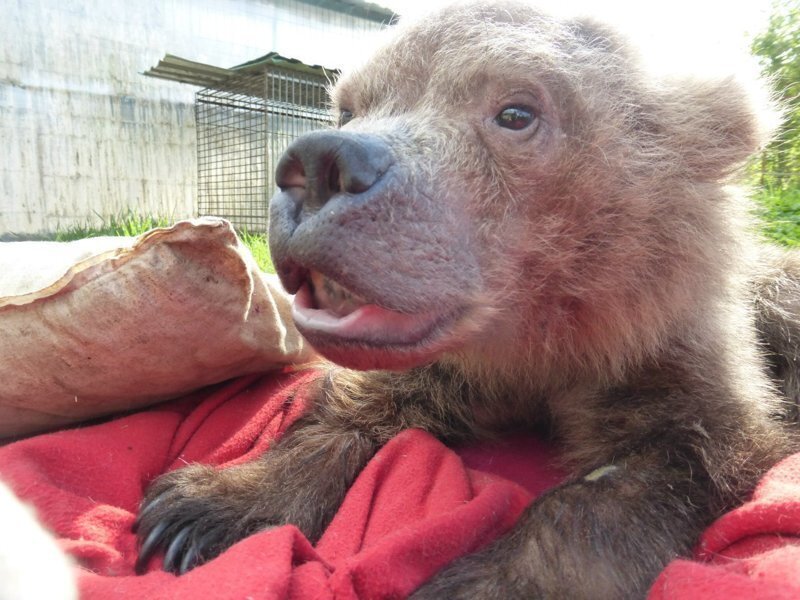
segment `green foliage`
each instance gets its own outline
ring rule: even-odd
[[[752,43],[752,52],[759,58],[765,73],[771,80],[786,111],[784,123],[774,140],[762,155],[758,166],[761,185],[767,184],[774,189],[784,190],[800,188],[800,0],[785,0],[775,3],[767,30],[756,37]]]
[[[800,188],[784,190],[766,190],[757,198],[760,202],[762,208],[760,215],[764,222],[763,232],[768,238],[781,244],[800,248]]]
[[[764,232],[767,237],[785,245],[800,247],[800,0],[775,0],[769,24],[766,31],[753,39],[751,50],[759,58],[765,75],[769,77],[784,109],[784,121],[774,140],[753,165],[754,176],[762,191],[757,198],[761,205],[761,216],[765,223]]]

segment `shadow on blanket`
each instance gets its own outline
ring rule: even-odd
[[[22,499],[36,506],[40,518],[79,565],[77,577],[81,598],[320,598],[397,598],[408,594],[443,565],[505,533],[531,499],[562,480],[554,449],[534,438],[520,437],[500,445],[484,444],[451,450],[422,431],[406,431],[384,447],[360,475],[320,542],[314,547],[291,525],[259,533],[238,543],[216,559],[179,578],[162,571],[156,559],[145,576],[135,577],[136,542],[130,528],[147,483],[159,474],[191,462],[230,465],[255,458],[301,414],[306,386],[318,375],[307,372],[246,377],[108,423],[35,437],[0,448],[0,476]],[[751,501],[721,518],[706,531],[692,560],[676,560],[659,576],[649,598],[798,598],[800,590],[800,454],[783,461],[766,475]],[[25,543],[4,537],[2,544]]]

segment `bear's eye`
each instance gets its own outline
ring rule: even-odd
[[[340,110],[338,121],[338,127],[342,127],[354,118],[354,115],[352,111],[346,110]]]
[[[525,106],[514,105],[506,107],[500,111],[495,118],[495,122],[501,127],[513,130],[521,130],[526,128],[535,122],[536,116],[533,109]]]

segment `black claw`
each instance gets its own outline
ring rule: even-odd
[[[133,526],[133,531],[136,532],[145,516],[150,513],[164,501],[166,494],[162,493],[154,498],[154,499],[142,505]]]
[[[188,526],[180,530],[167,547],[163,561],[163,570],[175,573],[179,571],[179,566],[178,562],[184,549],[184,543],[191,532],[192,527]]]
[[[135,570],[137,574],[142,574],[145,570],[147,563],[158,547],[161,540],[162,535],[168,526],[167,522],[163,521],[156,524],[142,543],[139,551],[139,555],[135,565]]]
[[[201,555],[198,549],[197,543],[190,543],[185,552],[177,573],[181,576],[196,566],[200,561]]]

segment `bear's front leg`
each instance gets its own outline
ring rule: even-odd
[[[155,480],[147,491],[134,527],[139,539],[140,549],[135,571],[143,573],[150,559],[160,550],[164,551],[163,569],[181,574],[215,557],[236,542],[256,532],[278,525],[295,524],[312,542],[317,540],[337,510],[353,480],[377,449],[377,444],[362,433],[327,426],[310,415],[293,426],[274,447],[254,462],[226,469],[195,465],[167,473]]]
[[[455,561],[412,595],[413,600],[489,600],[501,598],[600,600],[631,600],[644,598],[657,575],[671,559],[687,554],[709,518],[707,485],[702,481],[693,481],[689,468],[668,468],[669,456],[656,454],[633,456],[593,470],[544,494],[526,512],[511,532],[477,553]]]

